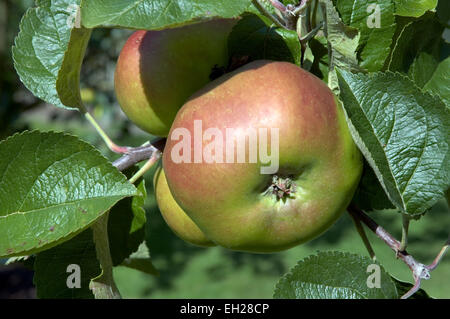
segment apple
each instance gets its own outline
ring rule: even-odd
[[[116,65],[114,82],[116,95],[121,108],[130,120],[146,132],[158,136],[166,137],[177,112],[190,96],[210,81],[210,75],[215,67],[225,67],[228,63],[227,40],[232,28],[237,21],[234,19],[218,19],[175,28],[156,31],[138,30],[129,37],[120,54]]]
[[[164,220],[172,231],[179,237],[185,241],[198,246],[206,247],[215,246],[213,242],[207,238],[194,222],[190,219],[177,203],[174,199],[167,184],[167,181],[163,169],[158,168],[154,176],[154,186],[157,204]]]
[[[233,250],[255,252],[274,252],[287,249],[310,240],[327,230],[346,209],[353,196],[362,172],[362,157],[350,134],[343,109],[327,85],[314,75],[291,63],[261,60],[250,63],[213,81],[192,96],[179,111],[171,128],[163,156],[163,166],[171,193],[179,205],[207,237],[219,245]]]

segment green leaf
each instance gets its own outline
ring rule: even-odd
[[[395,0],[396,14],[401,16],[414,17],[419,17],[423,15],[427,11],[435,9],[439,0]]]
[[[114,280],[113,271],[113,264],[110,249],[108,231],[108,226],[109,214],[105,214],[92,226],[93,236],[93,240],[95,244],[96,254],[97,258],[100,262],[100,266],[102,270],[100,275],[92,279],[89,286],[96,299],[120,299],[121,297]]]
[[[391,277],[392,279],[397,288],[397,289],[399,296],[402,296],[410,290],[413,286],[412,284],[405,282],[399,280],[392,276]],[[409,299],[431,299],[431,298],[423,289],[419,289],[415,294],[408,298]]]
[[[377,178],[373,170],[368,163],[364,160],[364,168],[362,176],[356,192],[352,200],[353,203],[359,208],[366,211],[380,210],[391,209],[395,208],[392,203],[387,196],[383,188]]]
[[[108,229],[109,243],[113,265],[116,266],[120,264],[134,252],[136,251],[145,238],[145,227],[146,219],[145,211],[143,208],[145,200],[147,196],[145,185],[145,180],[141,179],[137,186],[138,191],[138,195],[128,198],[123,199],[110,210],[108,225]],[[130,175],[137,170],[133,169],[130,172]]]
[[[303,63],[302,68],[308,71],[310,71],[314,63],[314,55],[310,46],[309,43],[306,43],[304,55],[303,59]],[[301,65],[301,60],[300,63]]]
[[[447,106],[450,107],[450,56],[444,60],[444,61],[440,62],[430,79],[424,86],[424,90],[429,91],[430,93],[438,95]]]
[[[327,39],[323,36],[316,35],[308,44],[311,49],[314,56],[314,60],[310,72],[311,72],[320,78],[325,82],[328,82],[329,64],[329,58],[327,46]]]
[[[230,56],[248,56],[250,60],[267,59],[281,61],[286,61],[300,65],[301,59],[301,48],[297,33],[294,31],[287,30],[280,28],[271,27],[269,22],[257,15],[251,14],[246,14],[234,27],[229,37],[228,44]]]
[[[22,262],[26,261],[31,257],[27,255],[24,256],[17,256],[9,258],[6,260],[5,265],[13,264],[14,263],[18,262]]]
[[[386,59],[389,55],[391,45],[396,26],[394,12],[394,5],[392,0],[382,0],[375,3],[371,0],[346,0],[337,2],[337,8],[340,13],[344,23],[359,30],[360,34],[359,46],[361,62],[361,66],[369,71],[377,71],[382,69]]]
[[[429,81],[433,74],[436,69],[438,62],[435,57],[425,52],[421,52],[416,58],[410,67],[408,72],[408,76],[421,88],[423,88],[425,84]]]
[[[437,59],[439,59],[441,45],[443,41],[441,37],[444,28],[440,23],[434,13],[429,12],[420,18],[416,19],[398,17],[397,22],[397,28],[395,33],[390,55],[386,62],[385,69],[392,71],[400,71],[406,73],[413,62],[420,52],[425,52],[431,55]]]
[[[63,63],[64,56],[71,38],[72,31],[76,34],[83,32],[72,28],[73,17],[76,12],[74,9],[80,0],[62,0],[58,1],[44,0],[40,0],[36,2],[37,7],[28,9],[20,24],[20,31],[15,40],[15,44],[12,49],[15,68],[25,86],[35,95],[40,98],[49,103],[59,107],[68,108],[60,99],[56,88],[59,72]],[[77,105],[69,105],[73,107],[80,107]]]
[[[274,294],[274,298],[279,299],[389,299],[398,298],[396,287],[390,277],[379,264],[368,257],[347,253],[339,252],[321,252],[316,255],[312,255],[301,261],[279,280],[276,286]],[[368,288],[372,282],[370,276],[376,271],[379,276],[379,286]]]
[[[88,43],[91,36],[91,29],[87,29],[80,27],[82,28],[74,28],[71,33],[69,44],[59,71],[56,83],[56,88],[61,102],[66,106],[79,109],[83,111],[85,110],[81,97],[80,88],[80,74],[83,60]]]
[[[276,15],[276,11],[274,7],[269,1],[263,0],[259,0],[259,4],[269,13],[275,15]],[[262,15],[262,12],[253,4],[249,6],[245,12],[247,13],[251,13],[259,15]],[[291,0],[289,1],[284,1],[284,3],[285,5],[293,1]],[[255,1],[251,0],[250,3],[254,2]],[[292,0],[294,1],[296,0]]]
[[[421,91],[410,79],[402,75],[393,73],[353,74],[340,69],[338,76],[341,94],[352,136],[368,162],[374,170],[383,188],[397,208],[405,213],[413,215],[423,213],[442,197],[445,191],[450,185],[450,163],[449,159],[450,123],[450,110],[439,99]]]
[[[183,0],[132,0],[128,1],[118,0],[105,0],[89,1],[83,0],[81,7],[82,22],[85,27],[90,28],[102,26],[114,26],[127,28],[153,30],[179,26],[207,19],[211,19],[216,17],[229,18],[237,17],[245,11],[252,5],[250,0],[229,0],[225,2],[218,2],[214,0],[199,0],[195,1]]]
[[[92,146],[72,136],[60,133],[44,133],[33,131],[15,135],[0,143],[0,235],[0,257],[31,254],[50,248],[71,238],[91,225],[119,200],[136,194],[136,190],[116,168]]]
[[[440,21],[444,24],[447,24],[450,19],[450,1],[446,0],[439,0],[438,3],[436,10]]]
[[[145,242],[142,242],[137,251],[130,256],[130,257],[125,259],[121,265],[121,266],[125,266],[132,269],[138,270],[145,273],[156,276],[159,276],[159,271],[156,269],[151,260],[149,250]]]
[[[329,66],[328,86],[337,94],[339,89],[336,76],[335,67],[353,71],[360,71],[357,55],[357,51],[360,35],[357,29],[348,26],[343,23],[331,0],[321,0],[322,5],[326,14],[326,36],[331,52],[331,60]]]
[[[338,67],[348,69],[354,71],[360,70],[358,63],[357,54],[356,54],[359,41],[360,35],[357,29],[345,25],[340,18],[338,14],[331,1],[325,1],[326,6],[327,28],[327,39],[331,46],[332,50],[332,59],[331,63],[334,67]]]
[[[91,299],[94,297],[89,288],[90,279],[99,275],[101,271],[99,263],[96,257],[95,244],[94,246],[92,231],[88,229],[61,245],[37,254],[34,266],[34,283],[37,289],[37,296],[40,298],[53,298]],[[80,284],[79,288],[70,288],[76,283],[76,276],[80,274]],[[78,270],[71,267],[79,267]],[[76,266],[69,267],[71,264]]]

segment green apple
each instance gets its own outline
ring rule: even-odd
[[[216,245],[212,241],[208,239],[198,227],[186,214],[176,202],[173,197],[167,184],[167,181],[163,169],[158,168],[154,176],[154,186],[157,203],[163,218],[171,230],[179,237],[185,241],[198,246],[208,247]]]
[[[144,131],[157,136],[167,136],[168,132],[177,112],[190,96],[209,82],[212,70],[216,67],[225,67],[228,62],[227,42],[228,36],[237,20],[231,19],[218,19],[175,28],[156,31],[137,31],[130,36],[123,48],[118,59],[115,72],[115,92],[120,106],[129,119]]]
[[[248,64],[211,82],[191,97],[178,113],[171,128],[163,156],[163,165],[169,187],[175,200],[206,236],[219,245],[234,250],[256,252],[273,252],[283,250],[310,240],[327,230],[346,209],[353,196],[362,172],[362,157],[351,136],[342,107],[327,85],[314,75],[291,63],[260,60]],[[258,144],[254,142],[257,133]],[[242,140],[245,146],[242,151]]]

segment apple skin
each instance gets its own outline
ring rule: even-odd
[[[163,156],[163,164],[169,187],[177,203],[208,237],[217,244],[233,250],[256,252],[274,252],[287,249],[310,240],[327,230],[345,210],[353,196],[362,172],[362,157],[350,134],[342,107],[326,84],[312,74],[290,63],[259,60],[248,64],[215,80],[191,97],[178,113],[172,126]],[[193,133],[193,120],[202,120],[204,130],[215,127],[225,134],[225,128],[279,128],[279,169],[277,176],[284,178],[291,177],[297,188],[290,198],[279,199],[266,193],[273,176],[260,174],[261,162],[253,163],[175,163],[171,157],[172,148],[179,142],[170,138],[176,128],[184,128]],[[194,151],[194,134],[191,134],[192,155]],[[203,145],[211,143],[203,140]]]
[[[171,230],[179,237],[185,241],[197,246],[206,247],[216,246],[213,242],[207,238],[204,234],[182,209],[176,202],[172,195],[168,186],[164,171],[160,166],[155,173],[154,178],[154,186],[157,203],[163,218]]]
[[[228,36],[237,20],[233,19],[218,19],[175,28],[156,31],[136,31],[130,36],[120,53],[116,67],[114,80],[116,97],[122,109],[129,119],[144,131],[157,136],[166,137],[177,112],[188,98],[210,81],[210,75],[214,67],[225,67],[228,62],[227,42]]]

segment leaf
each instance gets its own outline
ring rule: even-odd
[[[23,256],[17,256],[9,258],[6,260],[5,265],[9,265],[18,262],[22,262],[27,260],[31,257],[27,255]]]
[[[118,0],[104,0],[90,1],[83,0],[81,6],[82,23],[85,27],[90,28],[102,26],[114,26],[127,28],[153,30],[179,26],[207,19],[211,19],[216,17],[229,18],[237,17],[245,11],[252,5],[250,0],[230,0],[219,3],[214,0],[200,0],[196,1],[182,0],[132,0],[128,1]]]
[[[421,52],[416,58],[410,67],[408,72],[408,76],[415,82],[415,84],[421,88],[423,88],[425,84],[429,81],[433,74],[436,69],[438,62],[435,57],[425,52]]]
[[[437,14],[441,23],[446,24],[450,19],[450,1],[444,0],[440,0],[441,1],[438,1],[437,9],[436,7]]]
[[[85,108],[82,101],[80,87],[80,74],[84,56],[91,34],[92,30],[83,28],[74,28],[71,33],[69,44],[59,71],[56,83],[56,87],[60,100],[65,106],[77,108],[83,111]]]
[[[145,238],[145,228],[146,218],[145,211],[143,208],[146,196],[145,180],[141,179],[138,183],[138,195],[134,196],[130,198],[126,198],[117,203],[110,211],[108,225],[108,234],[112,260],[115,267],[120,264],[134,252],[138,249],[139,246]],[[131,176],[137,169],[133,169],[124,173]]]
[[[337,94],[339,89],[336,76],[335,67],[353,71],[360,71],[357,55],[357,51],[360,35],[357,29],[345,25],[340,18],[331,0],[321,0],[322,6],[324,6],[326,15],[326,36],[331,52],[331,58],[329,67],[328,86]]]
[[[392,276],[391,277],[392,279],[397,288],[398,293],[400,297],[402,296],[410,290],[413,286],[412,284],[405,282],[399,280]],[[431,298],[423,289],[419,289],[415,294],[408,298],[409,299],[431,299]]]
[[[331,46],[332,50],[332,65],[336,67],[342,67],[353,71],[360,70],[356,53],[359,41],[360,35],[357,29],[348,26],[343,23],[338,14],[331,1],[325,1],[327,22],[327,39]]]
[[[273,298],[280,299],[388,299],[398,298],[396,288],[390,277],[378,263],[373,261],[368,257],[348,253],[338,252],[321,252],[316,255],[312,255],[301,261],[279,280],[276,286]],[[369,288],[368,281],[370,280],[369,276],[375,271],[368,267],[374,267],[378,273],[380,277],[379,287]]]
[[[306,43],[304,55],[303,59],[303,63],[302,68],[308,71],[310,71],[314,63],[314,55],[309,44],[310,43]]]
[[[342,99],[346,112],[349,125],[353,138],[376,174],[383,188],[391,200],[400,211],[413,215],[422,213],[433,205],[442,196],[450,184],[449,142],[450,138],[450,111],[439,99],[421,91],[410,79],[402,75],[392,73],[354,74],[340,69],[338,76]]]
[[[50,248],[71,238],[91,225],[119,200],[136,194],[136,190],[116,168],[92,146],[72,136],[60,133],[43,133],[35,131],[17,134],[0,143],[0,235],[0,257],[32,254]]]
[[[264,9],[265,10],[271,14],[276,15],[276,10],[274,6],[270,3],[270,1],[263,0],[259,0],[259,3]],[[251,13],[259,15],[262,15],[261,11],[256,7],[257,6],[253,4],[249,6],[245,12],[247,13]],[[289,1],[284,1],[284,5],[286,5],[291,2],[295,2],[295,0],[287,0]],[[252,3],[255,1],[251,0],[250,2]],[[296,3],[291,3],[294,4]]]
[[[250,60],[266,59],[280,61],[286,61],[300,65],[301,59],[301,46],[296,32],[270,26],[270,22],[268,23],[257,15],[251,14],[246,14],[234,27],[229,37],[228,44],[230,56],[248,56]]]
[[[148,248],[144,240],[139,247],[137,251],[127,258],[122,262],[121,266],[125,266],[132,269],[138,270],[145,273],[156,276],[159,276],[159,271],[155,267],[152,262]]]
[[[37,7],[28,9],[20,24],[20,31],[15,40],[15,44],[12,49],[14,64],[16,70],[21,80],[24,84],[33,94],[47,102],[56,106],[64,108],[69,108],[60,99],[56,88],[59,72],[63,63],[64,56],[71,38],[72,29],[75,34],[82,32],[72,28],[72,23],[74,12],[73,8],[79,4],[79,0],[62,0],[58,1],[44,0],[38,0],[36,3]],[[80,107],[76,105],[69,105],[72,107]]]
[[[387,196],[383,188],[377,178],[372,168],[364,161],[364,168],[362,176],[356,192],[352,200],[353,203],[359,208],[366,211],[380,210],[391,209],[395,208],[392,203]]]
[[[406,73],[416,57],[418,56],[420,52],[425,52],[431,55],[437,59],[439,58],[441,45],[443,41],[441,37],[444,28],[440,23],[434,13],[429,12],[420,18],[416,19],[398,17],[397,22],[397,28],[395,33],[390,55],[386,62],[385,68],[391,71],[400,71]]]
[[[108,226],[109,214],[105,214],[92,226],[93,236],[93,240],[95,244],[96,254],[97,258],[100,263],[101,270],[102,270],[100,275],[92,279],[89,286],[96,299],[120,299],[121,297],[114,280],[113,271],[113,265],[109,243]]]
[[[317,35],[308,43],[311,49],[314,56],[314,60],[310,72],[311,72],[323,80],[324,82],[328,82],[329,64],[329,59],[327,45],[327,41],[325,37]]]
[[[432,76],[430,80],[424,85],[424,90],[436,95],[438,95],[447,106],[450,107],[450,56],[443,61],[439,63]]]
[[[419,17],[423,15],[427,11],[435,9],[439,0],[395,0],[396,14],[397,15],[411,17]]]
[[[371,0],[345,0],[337,2],[337,8],[340,13],[344,23],[359,30],[360,34],[359,47],[361,62],[361,67],[370,71],[376,71],[381,70],[390,51],[390,47],[396,26],[394,12],[394,5],[392,0],[380,0],[375,3]]]
[[[101,271],[99,263],[96,257],[95,247],[91,230],[87,229],[72,239],[58,246],[37,254],[34,266],[34,283],[37,289],[37,296],[40,298],[53,298],[91,299],[94,297],[89,288],[90,279],[99,275]],[[76,278],[78,269],[80,278],[80,284],[79,288],[69,288],[76,283]],[[71,264],[76,266],[69,267]]]

